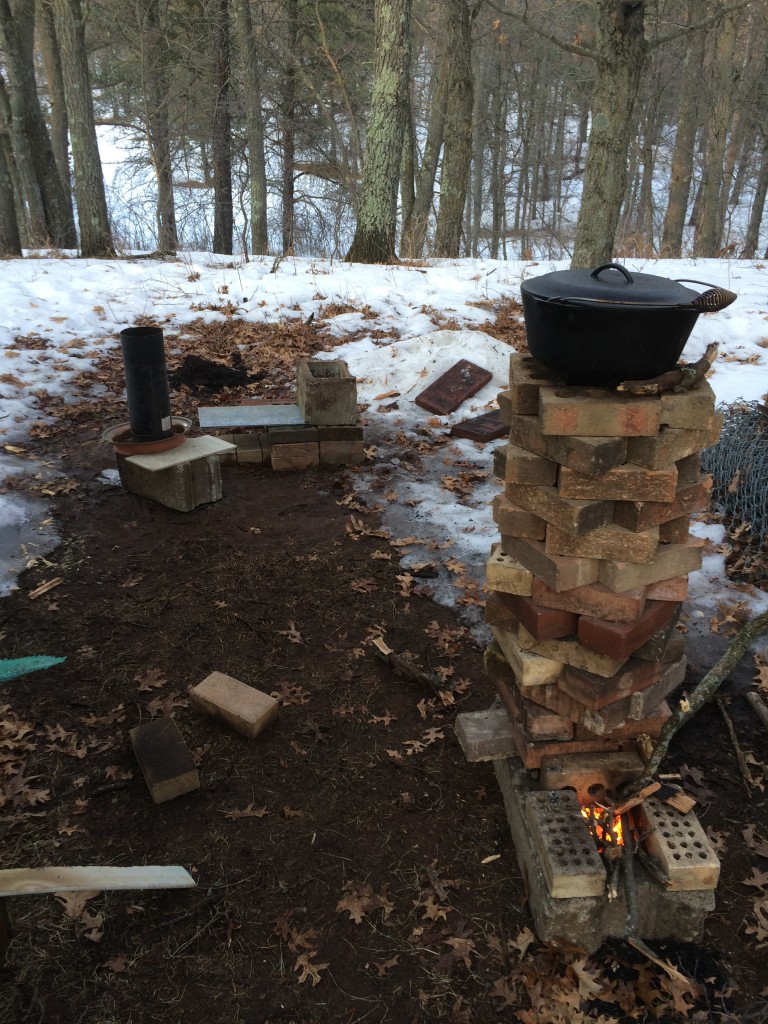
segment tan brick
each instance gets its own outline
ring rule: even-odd
[[[235,448],[219,454],[218,458],[221,465],[237,465],[237,450]],[[236,443],[234,433],[216,433],[217,440],[222,440],[234,445]]]
[[[557,463],[528,451],[511,443],[496,448],[493,453],[494,475],[506,483],[541,486],[553,486],[556,482],[558,470]]]
[[[236,444],[236,456],[238,464],[262,464],[265,460],[265,456],[262,443],[262,439],[266,439],[266,434],[252,433],[233,434],[234,443]]]
[[[556,900],[565,899],[602,897],[606,887],[606,870],[584,819],[575,793],[569,791],[545,792],[533,790],[523,796],[524,815],[535,861],[545,880],[550,897]]]
[[[687,600],[689,587],[687,575],[682,575],[672,579],[660,581],[650,585],[647,590],[646,596],[647,600],[672,601],[680,602]]]
[[[616,674],[626,662],[627,658],[615,658],[601,654],[587,648],[575,638],[556,639],[537,641],[521,624],[518,629],[517,644],[522,651],[535,654],[549,660],[584,670],[603,677],[608,677]]]
[[[597,581],[601,563],[595,559],[576,558],[546,554],[544,542],[520,538],[502,537],[502,550],[504,554],[510,555],[553,590],[562,591]]]
[[[199,776],[193,760],[175,721],[168,717],[154,719],[129,731],[130,742],[153,801],[158,804],[163,803],[199,788],[200,784]]]
[[[614,796],[620,787],[642,777],[645,772],[645,764],[633,746],[631,751],[608,753],[597,753],[592,756],[586,753],[560,754],[556,752],[542,759],[539,786],[544,790],[557,790],[573,786],[576,790],[580,803],[588,802],[590,786],[602,786]]]
[[[558,463],[590,476],[598,475],[626,461],[627,438],[610,436],[606,437],[544,436],[537,416],[512,416],[510,423],[510,441],[527,450],[551,459]]]
[[[674,428],[662,426],[658,435],[654,437],[633,437],[628,440],[627,461],[652,470],[661,469],[701,451],[710,445],[711,431]]]
[[[689,535],[690,517],[685,515],[661,524],[658,528],[659,532],[659,542],[664,544],[673,543],[685,543]]]
[[[541,387],[562,386],[563,382],[555,376],[544,366],[527,353],[514,353],[510,356],[509,369],[511,412],[517,415],[534,415],[538,414],[539,394]]]
[[[562,498],[555,487],[529,487],[510,483],[505,489],[505,497],[509,500],[549,523],[574,536],[582,536],[592,530],[606,525],[613,520],[613,502],[600,500],[590,501]]]
[[[678,489],[683,489],[698,484],[701,479],[701,457],[699,451],[693,454],[681,459],[676,462],[678,473]]]
[[[629,530],[642,531],[691,513],[709,508],[712,477],[707,475],[702,477],[700,483],[693,486],[678,489],[672,502],[635,501],[615,503],[613,521]]]
[[[253,739],[277,718],[280,706],[277,700],[263,692],[221,672],[213,672],[200,683],[188,689],[192,705],[202,712],[222,722],[248,739]]]
[[[499,528],[500,534],[539,540],[544,540],[546,533],[547,524],[543,519],[516,505],[503,495],[497,495],[493,502],[493,517]]]
[[[679,660],[685,652],[685,637],[676,629],[676,624],[673,620],[656,633],[644,644],[633,653],[633,658],[659,664],[666,664]]]
[[[656,556],[659,540],[659,527],[654,527],[647,531],[639,532],[629,531],[615,524],[611,524],[594,530],[579,538],[575,538],[551,525],[546,530],[545,549],[549,554],[601,559],[618,559],[640,563],[651,563]]]
[[[564,498],[591,500],[600,500],[672,502],[675,497],[677,485],[677,470],[674,463],[661,470],[649,470],[629,462],[595,478],[591,478],[577,473],[566,467],[561,468],[559,479],[559,494]]]
[[[556,682],[565,664],[523,649],[520,644],[517,636],[510,632],[492,626],[492,632],[506,660],[515,676],[518,685],[522,688]]]
[[[577,635],[580,642],[585,646],[597,652],[613,658],[626,660],[638,648],[648,641],[655,633],[672,620],[677,621],[680,611],[680,604],[676,602],[656,601],[647,601],[643,614],[635,623],[612,623],[605,620],[584,616],[580,616]]]
[[[628,398],[603,389],[571,387],[541,391],[539,406],[539,418],[544,435],[573,435],[607,437],[656,436],[661,424],[661,404],[657,397]]]
[[[497,403],[499,410],[501,421],[507,426],[509,426],[513,414],[510,390],[497,393]]]
[[[319,465],[343,465],[350,466],[361,465],[365,460],[364,442],[360,441],[346,441],[320,440],[319,445]]]
[[[500,549],[493,551],[486,564],[486,583],[489,590],[529,596],[532,590],[533,580],[533,574],[513,558],[503,554]]]
[[[512,725],[507,711],[497,698],[497,702],[485,711],[467,712],[457,715],[455,728],[458,741],[467,760],[471,762],[488,761],[515,755],[516,750],[512,733]]]
[[[611,621],[631,622],[636,620],[642,612],[646,601],[645,587],[617,594],[614,593],[599,583],[578,587],[568,591],[557,592],[547,586],[543,581],[534,578],[531,595],[534,601],[546,607],[560,608],[580,614],[591,615]]]
[[[600,561],[599,566],[599,581],[613,591],[618,593],[672,578],[698,570],[701,566],[703,554],[703,539],[691,536],[685,544],[660,545],[656,558],[652,564],[640,565],[617,561]]]
[[[678,394],[670,392],[664,393],[660,399],[660,422],[671,427],[698,430],[710,430],[715,413],[715,395],[708,381],[703,380],[695,389]]]
[[[271,464],[274,471],[297,471],[319,466],[319,445],[316,441],[303,443],[273,444],[271,451]]]
[[[665,669],[664,664],[644,661],[631,657],[617,673],[609,677],[601,677],[586,671],[566,666],[557,684],[561,689],[585,706],[595,711],[656,684],[663,676]]]

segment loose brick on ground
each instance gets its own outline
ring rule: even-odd
[[[232,677],[220,672],[213,672],[200,683],[189,688],[189,692],[192,704],[199,710],[225,724],[247,738],[253,739],[277,718],[279,711],[279,702],[267,694]]]
[[[200,780],[195,764],[175,721],[168,717],[154,719],[129,731],[129,739],[153,801],[160,804],[200,788]]]

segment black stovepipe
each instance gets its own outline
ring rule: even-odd
[[[130,426],[133,439],[140,442],[155,441],[171,437],[173,433],[163,335],[162,329],[154,327],[133,327],[122,330],[120,334],[125,369],[126,391]]]

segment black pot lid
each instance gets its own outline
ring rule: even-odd
[[[649,306],[690,304],[700,293],[685,287],[676,281],[655,275],[631,273],[622,265],[608,262],[592,270],[574,269],[554,272],[530,279],[521,283],[521,291],[542,300],[567,299],[582,299],[592,302]]]

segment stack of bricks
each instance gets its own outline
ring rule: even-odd
[[[657,737],[671,712],[664,699],[683,681],[686,666],[683,637],[676,628],[690,573],[701,566],[702,542],[689,534],[690,513],[707,508],[712,480],[701,475],[699,452],[717,441],[722,423],[707,382],[685,393],[640,397],[599,389],[563,386],[529,356],[516,354],[510,360],[510,389],[499,396],[499,406],[510,429],[509,442],[494,452],[494,471],[505,487],[492,506],[501,537],[487,564],[487,618],[496,639],[486,652],[486,667],[511,718],[516,751],[527,768],[538,768],[544,755],[636,750],[645,737]]]

